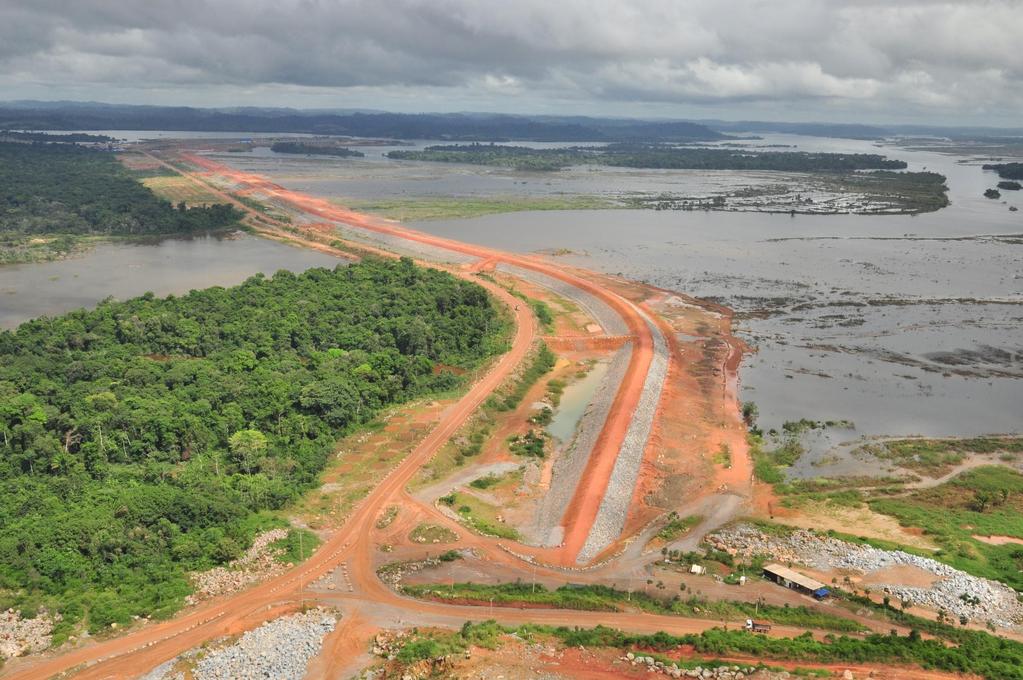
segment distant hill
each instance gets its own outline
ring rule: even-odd
[[[446,113],[400,114],[367,109],[348,108],[299,110],[290,108],[249,106],[206,108],[130,105],[63,101],[51,102],[29,101],[0,102],[0,129],[65,130],[167,130],[215,132],[294,133],[402,139],[432,139],[459,142],[546,141],[573,142],[699,142],[729,139],[737,133],[781,133],[869,140],[901,135],[946,137],[956,139],[1023,138],[1023,128],[998,128],[909,125],[872,125],[851,123],[700,120],[696,121],[578,116],[516,115],[490,113]]]
[[[1023,128],[1004,128],[973,126],[942,126],[910,124],[876,125],[841,123],[811,122],[698,120],[697,122],[711,129],[726,133],[772,133],[795,134],[810,136],[870,140],[898,136],[919,136],[938,137],[961,140],[1019,141],[1023,134]]]
[[[653,121],[581,118],[534,117],[496,114],[423,114],[310,112],[291,109],[262,109],[256,108],[206,109],[183,107],[138,106],[64,102],[17,102],[0,105],[0,129],[73,130],[164,130],[275,133],[286,132],[402,139],[437,139],[457,141],[634,141],[710,141],[728,137],[701,124],[679,121]]]
[[[714,130],[731,133],[772,133],[795,134],[810,136],[855,139],[877,139],[893,134],[887,129],[882,127],[859,124],[801,122],[743,121],[704,120],[699,122]]]

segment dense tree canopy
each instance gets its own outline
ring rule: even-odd
[[[188,232],[223,228],[235,223],[241,215],[228,204],[186,208],[183,204],[175,207],[135,180],[111,153],[67,144],[36,144],[0,142],[0,232],[19,234],[62,234],[139,235]]]
[[[159,300],[150,294],[124,302],[106,301],[94,310],[35,320],[0,335],[0,600],[0,607],[42,602],[61,608],[67,623],[86,615],[93,630],[141,613],[167,614],[179,607],[188,589],[185,573],[237,557],[265,517],[260,512],[280,508],[315,483],[337,438],[386,406],[457,383],[454,373],[439,367],[472,368],[505,343],[505,323],[482,288],[440,272],[403,262],[367,261],[347,267],[253,277],[238,287],[209,289]]]

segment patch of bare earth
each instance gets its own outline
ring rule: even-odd
[[[311,529],[328,531],[341,526],[356,503],[367,494],[424,438],[450,404],[451,400],[436,401],[422,401],[391,410],[380,417],[380,424],[370,429],[362,430],[345,438],[339,442],[332,461],[323,475],[323,486],[308,493],[295,512]]]
[[[875,513],[866,507],[852,508],[820,502],[806,502],[797,509],[789,510],[785,513],[778,512],[778,506],[774,506],[774,521],[781,524],[820,531],[835,531],[854,534],[861,537],[880,539],[927,550],[936,550],[938,546],[918,530],[900,526],[897,520],[892,517]]]
[[[1007,536],[995,535],[989,536],[973,535],[972,537],[977,540],[988,544],[995,545],[1018,544],[1023,545],[1023,539]]]
[[[909,587],[930,588],[940,577],[928,571],[909,565],[897,565],[865,573],[858,582],[865,584],[889,584],[894,583]]]

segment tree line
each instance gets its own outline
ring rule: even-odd
[[[307,143],[296,141],[280,141],[274,142],[271,146],[271,150],[276,153],[303,154],[328,155],[342,157],[358,157],[360,158],[366,156],[363,152],[345,147],[314,143]]]
[[[533,148],[521,146],[476,143],[459,145],[434,145],[421,150],[395,150],[386,154],[391,159],[473,164],[513,168],[519,170],[535,170],[552,171],[583,164],[655,169],[744,170],[761,170],[803,172],[848,172],[860,170],[899,170],[908,167],[904,161],[890,159],[878,154],[853,154],[801,152],[758,151],[742,148],[715,148],[661,144],[618,143],[600,147]]]

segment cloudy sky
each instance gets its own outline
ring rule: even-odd
[[[0,99],[65,99],[161,104],[376,108],[403,111],[486,111],[720,118],[1019,125],[1023,108],[1023,0],[558,0],[0,0]]]

